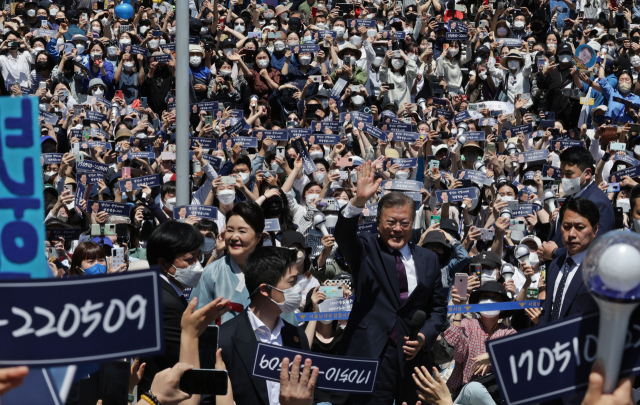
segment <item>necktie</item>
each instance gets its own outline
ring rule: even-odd
[[[188,306],[188,302],[185,296],[184,295],[180,295],[180,297],[179,297],[185,308]]]
[[[553,322],[559,318],[562,300],[564,293],[565,284],[571,269],[575,263],[572,258],[568,257],[565,262],[562,272],[563,273],[553,302],[553,306],[552,310],[551,319]]]
[[[402,260],[402,256],[399,251],[395,251],[392,253],[395,258],[396,262],[396,269],[399,285],[400,296],[400,300],[401,306],[407,300],[408,296],[408,283],[407,278],[406,269]],[[391,333],[390,338],[394,343],[397,343],[397,337],[396,328],[395,326]]]

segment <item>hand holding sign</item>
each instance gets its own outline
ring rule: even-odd
[[[300,366],[302,359],[301,355],[296,355],[293,363],[291,367],[291,372],[288,371],[290,362],[289,358],[284,358],[282,362],[280,381],[280,393],[279,400],[282,405],[313,405],[314,389],[316,385],[319,373],[319,369],[315,367],[312,372],[311,367],[312,362],[311,359],[306,359],[302,373],[300,373]]]

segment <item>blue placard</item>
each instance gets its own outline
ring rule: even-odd
[[[316,40],[320,39],[324,39],[326,36],[330,36],[334,39],[338,38],[337,37],[337,33],[335,31],[329,30],[321,30],[319,31],[318,31],[313,34],[313,38]]]
[[[171,43],[167,44],[161,44],[160,46],[161,50],[177,51],[176,50],[176,44],[174,43]]]
[[[99,172],[82,172],[76,174],[76,184],[81,184],[86,187],[89,184],[98,184],[99,181],[104,180],[104,175]]]
[[[186,205],[184,206],[178,206],[173,209],[174,219],[185,219],[189,216],[195,216],[199,218],[204,218],[216,221],[218,216],[218,212],[216,207],[207,206],[199,205]]]
[[[320,369],[316,387],[324,390],[355,393],[372,393],[374,388],[379,365],[379,359],[368,359],[339,356],[322,355],[311,352],[279,346],[271,345],[259,342],[256,352],[252,375],[255,377],[280,382],[280,367],[283,359],[287,358],[292,362],[296,355],[301,355],[303,360],[312,359],[312,367]]]
[[[363,26],[369,28],[376,28],[376,21],[372,19],[348,19],[347,22],[347,26],[350,27],[359,27]]]
[[[147,186],[151,188],[161,186],[160,174],[137,177],[129,179],[119,180],[118,183],[120,192],[127,192],[135,190],[141,190],[143,186]]]
[[[494,118],[483,118],[478,120],[478,126],[482,126],[481,127],[485,126],[489,126],[498,125],[498,123],[496,119]]]
[[[469,36],[467,33],[457,32],[447,32],[446,35],[446,40],[449,41],[463,41],[465,42],[469,40]]]
[[[407,34],[403,31],[396,31],[394,34],[393,38],[396,40],[400,41],[405,39]]]
[[[21,386],[11,390],[2,396],[2,403],[5,405],[19,405],[28,404],[51,405],[59,405],[64,403],[61,399],[56,386],[54,384],[54,376],[50,370],[43,368],[32,368]]]
[[[338,132],[340,127],[340,122],[336,121],[312,121],[310,128],[313,132],[313,134],[323,133],[327,133],[326,130],[329,129],[329,134]]]
[[[382,183],[382,187],[386,190],[391,190],[412,191],[420,191],[424,187],[422,183],[418,181],[412,180],[387,180]]]
[[[243,117],[236,122],[236,123],[232,125],[227,127],[222,135],[228,135],[230,136],[234,134],[240,135],[245,132],[245,128],[247,124]]]
[[[242,149],[255,148],[259,147],[258,146],[258,140],[256,137],[239,136],[230,138],[228,138],[232,140],[232,145],[239,144],[242,146]]]
[[[477,187],[470,187],[468,188],[459,188],[448,190],[436,190],[436,195],[437,201],[441,203],[446,202],[455,202],[462,201],[466,198],[472,199],[477,198]]]
[[[130,215],[131,205],[127,204],[105,201],[92,200],[87,202],[87,213],[93,213],[106,212],[110,215],[123,216],[129,217]]]
[[[13,98],[9,97],[0,97],[0,232],[2,236],[0,244],[0,272],[28,273],[33,278],[43,278],[51,275],[44,253],[44,211],[42,170],[40,166],[40,154],[39,99],[30,97]],[[8,300],[4,307],[8,309],[11,305]]]
[[[315,142],[311,142],[311,139],[309,142],[313,144],[328,145],[336,145],[341,142],[340,141],[340,135],[324,134],[314,134],[309,137],[315,137]]]
[[[110,167],[108,165],[93,161],[87,160],[84,161],[76,162],[76,172],[84,172],[91,171],[100,172],[106,175]]]
[[[517,126],[513,126],[509,129],[513,135],[511,136],[517,136],[522,133],[522,134],[527,135],[531,134],[533,132],[533,128],[532,123],[527,123],[529,124],[525,124]]]
[[[532,300],[530,301],[517,301],[501,302],[486,304],[451,305],[447,306],[447,313],[450,314],[463,313],[478,312],[502,310],[516,310],[528,308],[540,308],[542,300]]]
[[[190,36],[189,39],[189,44],[192,45],[199,45],[200,43],[200,37],[198,36]]]
[[[292,146],[298,154],[302,157],[303,165],[306,174],[308,175],[318,170],[306,147],[305,146],[304,142],[300,137],[290,142]]]
[[[144,57],[148,56],[149,52],[147,48],[145,48],[135,45],[131,45],[131,47],[129,51],[129,53],[137,55],[141,55]]]
[[[66,241],[74,240],[78,240],[81,234],[82,230],[81,228],[49,228],[45,230],[46,234],[46,240],[50,241],[55,240],[62,238]]]
[[[535,215],[536,211],[535,205],[531,204],[519,204],[517,210],[513,211],[512,214],[512,218],[521,217],[525,217],[528,215]]]
[[[553,150],[563,150],[563,149],[575,146],[585,147],[585,141],[571,140],[554,140],[550,142],[550,149]]]
[[[107,115],[103,113],[95,111],[87,111],[87,119],[93,122],[100,123],[107,120]]]
[[[191,143],[191,147],[197,147],[197,142],[198,144],[199,142],[203,149],[217,149],[217,139],[213,138],[194,137],[190,139]]]
[[[154,55],[149,58],[154,58],[154,62],[161,63],[168,63],[172,61],[172,58],[170,54],[161,54],[157,55]],[[174,105],[175,107],[175,102]]]
[[[523,163],[535,161],[543,160],[547,161],[549,153],[548,148],[543,150],[539,150],[524,152],[516,154],[517,159],[518,163]]]
[[[208,162],[210,164],[217,170],[219,170],[222,164],[222,160],[219,157],[211,155],[204,153],[201,157]],[[189,158],[192,159],[192,153]],[[189,151],[192,152],[194,151]]]
[[[111,150],[113,149],[111,143],[107,142],[99,141],[89,141],[87,142],[82,142],[81,144],[81,148],[86,149],[92,148],[101,147],[103,148],[103,152],[107,150]],[[95,129],[97,128],[93,128],[91,129]]]
[[[522,40],[517,38],[500,38],[496,39],[496,43],[497,42],[499,46],[516,47],[521,47],[522,45]]]
[[[40,115],[43,119],[45,123],[50,123],[48,124],[54,125],[58,122],[59,118],[56,114],[45,112],[40,112]]]
[[[388,142],[394,141],[403,142],[415,142],[421,135],[415,132],[394,131],[390,131],[386,133],[386,138]]]
[[[547,165],[543,165],[542,170],[542,176],[547,178],[551,178],[556,180],[560,180],[561,172],[561,170],[562,169]]]
[[[455,115],[454,121],[457,123],[470,119],[472,119],[470,112],[471,111],[465,110],[464,110]]]
[[[355,127],[359,122],[364,122],[364,123],[372,125],[374,121],[373,115],[368,114],[358,111],[351,111],[349,112],[340,113],[340,122],[351,121]]]
[[[299,137],[305,138],[312,134],[312,130],[310,129],[294,128],[289,128],[288,130],[287,128],[289,139]]]
[[[43,165],[46,164],[61,164],[63,155],[62,153],[46,153],[41,155],[41,162]]]
[[[320,49],[318,44],[301,44],[297,47],[299,47],[299,53],[310,53],[314,54],[318,53]]]
[[[219,103],[216,101],[212,101],[208,102],[202,102],[198,103],[198,107],[199,111],[211,111],[218,110],[219,108]]]
[[[627,176],[633,179],[633,178],[638,177],[640,176],[640,166],[635,166],[618,171],[611,174],[609,182],[614,183],[618,182],[623,179],[622,178]]]
[[[274,218],[272,219],[265,219],[265,226],[264,231],[269,232],[277,232],[281,230],[280,224],[278,218]]]
[[[467,142],[470,141],[477,141],[475,142],[481,141],[485,141],[486,137],[486,135],[485,131],[470,131],[463,134],[467,137]]]
[[[577,47],[575,55],[587,68],[591,68],[595,64],[597,57],[597,53],[590,45],[584,44]]]
[[[380,129],[373,125],[367,124],[365,124],[364,129],[365,132],[371,136],[372,136],[378,139],[386,139],[386,135],[384,131]]]
[[[284,130],[264,130],[258,131],[256,135],[258,139],[272,139],[275,141],[288,141],[288,132],[285,128]]]
[[[398,165],[400,169],[411,168],[416,167],[418,163],[418,158],[392,158],[390,159],[389,160],[391,165]]]
[[[454,118],[454,112],[452,111],[441,109],[436,109],[435,112],[435,117],[439,117],[441,116],[445,118],[447,120],[453,120]]]
[[[636,166],[640,165],[640,161],[627,154],[616,154],[614,155],[613,156],[613,160],[616,161],[621,161],[630,165],[631,166]]]
[[[457,174],[457,179],[468,179],[479,184],[486,185],[490,185],[493,183],[493,179],[488,178],[485,174],[480,171],[470,170],[460,170]]]
[[[383,131],[404,132],[413,132],[415,128],[412,124],[400,123],[388,122],[390,123],[385,123],[379,124],[379,126]],[[392,119],[391,117],[388,118]]]
[[[4,281],[0,283],[0,338],[0,367],[26,365],[31,367],[73,364],[88,362],[99,362],[137,356],[159,354],[164,350],[164,329],[162,319],[162,299],[158,269],[113,275],[89,276],[61,280],[57,279]]]
[[[362,223],[358,224],[357,233],[358,234],[365,232],[368,232],[374,234],[378,234],[379,232],[376,222],[364,222],[366,223]]]

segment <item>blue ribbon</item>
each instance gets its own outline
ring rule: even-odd
[[[327,312],[297,313],[296,316],[298,322],[302,322],[324,320],[348,320],[350,311],[338,311],[336,312]]]
[[[537,308],[541,307],[541,300],[532,300],[530,301],[514,301],[498,303],[482,304],[456,305],[452,305],[448,306],[448,314],[452,314],[474,312],[480,312],[500,310],[519,310],[527,308]]]

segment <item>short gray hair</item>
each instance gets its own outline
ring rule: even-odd
[[[380,218],[384,210],[389,207],[402,207],[408,204],[411,208],[412,214],[412,222],[415,218],[415,203],[413,199],[407,195],[401,192],[396,191],[392,191],[381,198],[378,203],[378,218]]]

